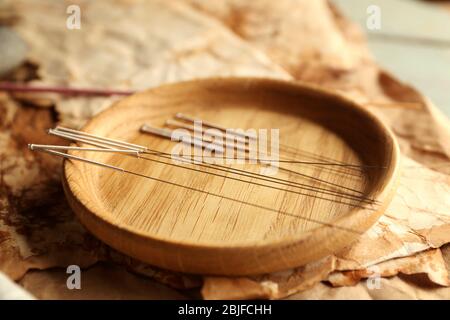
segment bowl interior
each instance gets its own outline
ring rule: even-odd
[[[374,202],[391,176],[393,142],[389,135],[374,118],[345,100],[308,88],[266,82],[250,85],[237,81],[211,81],[163,87],[126,98],[90,122],[84,129],[89,132],[138,144],[160,152],[170,154],[177,142],[140,132],[140,128],[144,123],[160,128],[179,111],[227,128],[263,129],[270,138],[273,129],[279,130],[279,163],[275,175],[264,178],[261,164],[235,164],[219,163],[223,168],[230,167],[255,175],[245,176],[211,168],[200,167],[182,162],[177,166],[168,158],[146,155],[139,159],[129,156],[100,153],[75,152],[78,155],[119,167],[140,174],[135,175],[79,162],[70,163],[71,173],[77,175],[77,198],[94,214],[111,223],[150,237],[170,242],[210,246],[242,246],[258,243],[271,243],[298,236],[308,231],[328,225],[359,210],[375,210],[380,203]],[[212,156],[212,154],[199,153],[194,156]],[[270,139],[267,151],[272,152]],[[182,167],[196,168],[191,170]]]

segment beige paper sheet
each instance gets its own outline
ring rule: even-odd
[[[65,25],[64,2],[20,0],[9,3],[21,20],[13,26],[30,45],[30,59],[39,65],[37,83],[137,90],[168,82],[211,76],[246,75],[305,81],[335,89],[365,104],[389,123],[400,141],[404,155],[404,168],[398,193],[382,219],[356,243],[334,256],[304,267],[277,274],[243,279],[206,277],[202,292],[205,298],[214,298],[218,291],[223,298],[232,297],[241,291],[241,298],[257,297],[262,287],[264,298],[279,298],[294,294],[329,278],[344,279],[355,270],[364,279],[368,268],[390,262],[389,277],[401,271],[402,258],[413,257],[422,267],[415,270],[421,273],[425,270],[431,280],[444,285],[441,260],[435,258],[436,273],[417,257],[450,241],[449,151],[449,122],[415,90],[399,82],[378,67],[370,56],[360,32],[324,1],[265,1],[246,2],[223,0],[211,2],[201,1],[127,1],[109,2],[106,10],[104,1],[78,1],[85,17],[81,30],[72,31],[60,26]],[[57,160],[47,156],[31,154],[26,148],[27,142],[52,143],[43,131],[56,123],[51,111],[25,107],[2,94],[0,105],[7,115],[0,123],[1,166],[0,221],[0,268],[15,279],[20,279],[31,269],[44,269],[76,264],[87,267],[101,261],[114,261],[132,270],[178,288],[190,288],[202,285],[199,278],[160,270],[133,260],[113,251],[86,232],[76,220],[64,200],[59,182],[60,165]],[[112,102],[111,98],[63,98],[48,96],[56,104],[57,116],[64,124],[77,126]],[[335,280],[334,285],[349,284],[343,280]],[[44,12],[49,16],[45,21],[40,21]],[[153,19],[148,19],[146,12],[152,12]]]

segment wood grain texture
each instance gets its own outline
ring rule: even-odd
[[[73,154],[122,167],[131,171],[203,191],[199,192],[165,183],[79,162],[65,161],[63,183],[69,202],[83,224],[95,235],[113,247],[140,260],[168,269],[191,273],[231,275],[257,274],[282,270],[304,264],[336,251],[349,244],[372,225],[382,213],[393,195],[399,168],[399,151],[392,134],[379,120],[359,106],[337,95],[317,88],[280,81],[249,78],[230,78],[193,81],[164,86],[137,94],[120,101],[91,120],[83,129],[87,132],[135,143],[166,152],[171,152],[174,142],[138,132],[143,123],[160,126],[177,112],[182,112],[232,128],[280,128],[280,144],[291,148],[280,147],[280,157],[307,161],[311,161],[311,154],[346,163],[375,166],[357,171],[327,166],[281,163],[276,177],[331,192],[354,189],[377,201],[375,205],[309,190],[303,190],[301,194],[290,192],[295,188],[273,189],[280,186],[272,182],[262,186],[126,156],[106,154],[90,154],[78,151]],[[246,164],[233,167],[258,173],[260,165]]]

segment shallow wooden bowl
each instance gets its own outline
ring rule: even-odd
[[[153,180],[81,162],[66,160],[64,166],[64,187],[70,204],[83,224],[97,237],[119,251],[153,265],[172,270],[190,273],[224,275],[245,275],[272,272],[299,266],[330,254],[348,245],[374,224],[383,212],[393,195],[398,175],[399,151],[393,135],[378,119],[358,105],[336,94],[314,87],[273,80],[245,78],[230,78],[193,81],[163,86],[127,97],[93,118],[83,129],[87,132],[134,143],[165,152],[171,152],[175,142],[140,132],[140,127],[145,123],[160,127],[179,111],[232,128],[279,128],[280,146],[280,157],[313,162],[308,164],[281,163],[277,178],[291,181],[309,188],[297,193],[285,190],[302,190],[265,182],[272,187],[234,180],[123,155],[74,151],[74,154],[120,167],[161,180]],[[258,165],[244,164],[240,168],[253,171]],[[339,195],[342,190],[345,195],[357,193],[358,197],[349,199]],[[350,163],[352,167],[323,164]],[[171,183],[190,187],[184,189]],[[188,188],[204,190],[199,193]],[[320,190],[333,192],[324,195]]]

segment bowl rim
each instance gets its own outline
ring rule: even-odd
[[[215,77],[210,78],[191,80],[166,84],[133,94],[132,97],[151,94],[163,88],[168,89],[176,88],[180,86],[203,85],[220,82],[220,84],[246,86],[271,85],[282,86],[292,90],[307,92],[326,96],[332,99],[336,99],[357,111],[364,116],[375,122],[377,128],[382,130],[392,149],[386,165],[388,171],[380,188],[374,192],[374,200],[381,202],[376,210],[354,208],[331,222],[339,225],[343,232],[350,234],[349,230],[356,227],[364,231],[348,237],[348,244],[370,228],[384,212],[395,194],[400,174],[400,150],[393,132],[374,114],[356,102],[334,91],[319,86],[306,83],[255,77]],[[252,250],[262,250],[271,249],[278,250],[292,248],[296,245],[304,245],[316,237],[326,237],[336,232],[336,227],[321,225],[301,233],[277,239],[247,241],[243,243],[215,243],[210,245],[189,240],[171,240],[167,238],[156,236],[124,224],[120,224],[112,220],[110,212],[95,212],[91,210],[90,206],[79,199],[77,189],[68,177],[72,175],[76,166],[89,164],[81,163],[74,164],[66,159],[63,162],[63,186],[69,203],[82,223],[92,232],[85,222],[86,214],[92,215],[92,219],[99,223],[132,237],[137,237],[154,244],[178,250],[188,249],[193,250],[204,250],[208,252],[212,250],[219,250],[223,252],[239,251]],[[120,100],[90,119],[81,130],[89,132],[105,117],[118,108],[122,108]],[[129,99],[130,96],[123,99]]]

